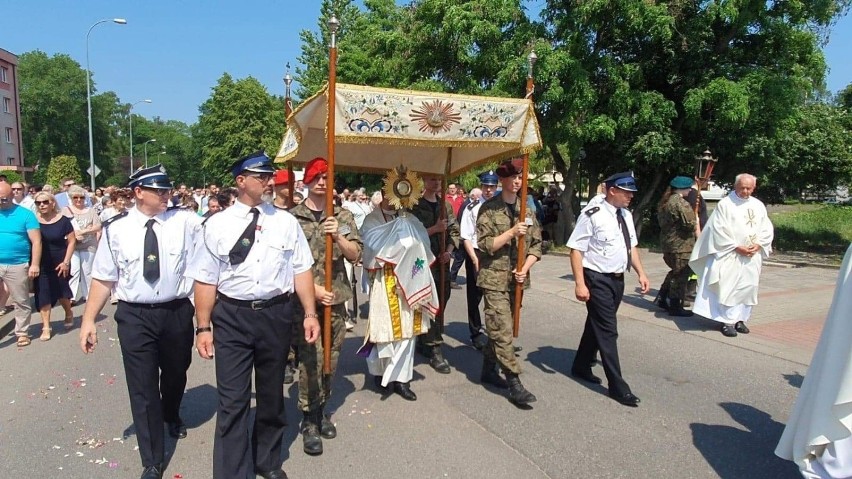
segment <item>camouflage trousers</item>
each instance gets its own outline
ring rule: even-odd
[[[666,264],[670,269],[660,289],[660,296],[674,299],[678,299],[682,301],[686,299],[688,281],[692,271],[688,264],[690,253],[664,253],[663,258]]]
[[[443,339],[444,323],[444,317],[446,305],[450,297],[451,288],[450,285],[450,275],[447,264],[444,264],[445,271],[444,280],[444,298],[440,305],[440,311],[438,315],[431,319],[429,331],[423,334],[419,335],[417,340],[420,345],[426,348],[431,348],[436,346],[440,346],[444,343]],[[440,271],[437,267],[431,269],[435,283],[439,290],[438,294],[440,297]]]
[[[325,406],[331,394],[331,387],[342,345],[346,334],[344,321],[348,318],[345,304],[332,305],[331,324],[331,355],[330,374],[323,374],[324,352],[322,341],[322,336],[313,344],[308,344],[305,340],[301,308],[297,308],[297,313],[294,322],[298,324],[298,332],[294,340],[298,345],[299,375],[299,391],[298,408],[304,412],[311,412]],[[317,304],[317,311],[320,316],[319,321],[322,328],[324,306]]]
[[[521,374],[520,365],[515,355],[513,344],[513,317],[514,291],[499,291],[482,289],[484,301],[484,315],[486,330],[489,340],[488,344],[483,351],[486,362],[498,363],[504,373],[510,372],[516,374]]]

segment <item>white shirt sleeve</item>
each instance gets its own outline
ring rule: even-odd
[[[114,257],[113,258],[112,250],[109,244],[109,232],[105,230],[101,236],[95,255],[92,266],[92,278],[107,282],[116,282],[119,278],[119,269]]]
[[[476,231],[476,222],[471,210],[466,207],[461,211],[460,230],[460,237],[465,240],[473,241]]]
[[[208,248],[208,242],[215,244],[215,239],[208,235],[206,228],[201,227],[196,236],[198,240],[196,242],[194,250],[186,272],[186,276],[202,283],[217,285],[219,281],[220,265],[220,259]]]
[[[582,212],[579,217],[576,225],[566,245],[568,247],[572,249],[584,252],[588,251],[589,244],[589,240],[593,233],[593,227],[590,216]]]
[[[309,270],[313,267],[314,260],[308,242],[301,227],[297,225],[296,238],[294,250],[292,258],[292,265],[294,274],[299,274]]]

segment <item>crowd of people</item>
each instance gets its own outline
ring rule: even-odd
[[[52,338],[51,310],[58,302],[64,313],[63,327],[74,327],[73,304],[85,302],[80,329],[81,349],[90,354],[97,346],[95,319],[108,300],[118,305],[115,313],[144,478],[162,478],[164,458],[163,434],[183,439],[188,433],[179,413],[194,344],[200,358],[215,360],[218,403],[214,449],[213,478],[244,477],[252,471],[266,478],[286,478],[280,461],[285,423],[283,388],[298,373],[298,404],[304,453],[322,455],[324,442],[339,435],[327,407],[344,337],[358,317],[355,298],[357,266],[363,266],[362,290],[370,295],[364,343],[359,350],[377,392],[416,401],[411,385],[415,352],[420,352],[439,375],[452,373],[443,351],[444,314],[462,264],[466,270],[466,294],[470,345],[482,352],[481,384],[504,391],[515,406],[528,410],[537,397],[523,386],[512,332],[516,285],[529,288],[531,270],[541,257],[543,205],[520,205],[522,162],[510,159],[479,176],[480,186],[469,193],[435,175],[424,175],[422,193],[411,199],[389,184],[370,196],[364,188],[341,190],[332,215],[325,214],[329,167],[322,157],[309,162],[300,181],[273,167],[269,158],[259,152],[236,161],[230,168],[235,187],[176,188],[161,165],[135,171],[125,188],[109,187],[91,193],[68,178],[54,189],[0,181],[0,276],[5,296],[15,308],[17,346],[30,345],[30,282],[42,321],[40,340]],[[670,269],[654,302],[676,317],[697,314],[718,322],[725,337],[748,333],[747,321],[756,303],[762,261],[772,252],[773,229],[762,203],[752,196],[757,179],[741,173],[732,191],[708,218],[692,177],[673,178],[657,209],[664,260]],[[650,291],[629,206],[638,188],[631,172],[613,174],[582,210],[568,242],[576,296],[589,312],[570,373],[579,380],[603,384],[592,368],[602,365],[611,399],[634,408],[641,403],[622,374],[617,344],[617,314],[628,274],[635,271],[642,293]],[[330,341],[323,343],[320,317],[327,308],[331,313]],[[326,238],[332,239],[330,289],[326,287]],[[257,414],[249,425],[253,370]]]

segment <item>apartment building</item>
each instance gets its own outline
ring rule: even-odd
[[[23,152],[18,87],[17,56],[5,50],[0,47],[0,173],[11,170],[18,172],[23,175],[34,170],[23,166]]]

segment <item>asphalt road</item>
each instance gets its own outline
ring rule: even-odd
[[[620,349],[623,373],[642,402],[639,408],[626,408],[608,398],[604,387],[577,382],[568,375],[585,319],[585,307],[574,300],[567,257],[549,256],[533,272],[534,288],[526,295],[520,339],[523,383],[539,398],[532,410],[517,409],[500,392],[477,384],[482,356],[467,344],[464,291],[454,290],[450,300],[445,353],[454,371],[440,376],[419,357],[412,386],[419,399],[414,403],[378,394],[365,380],[366,364],[353,353],[361,343],[364,320],[346,337],[331,406],[340,436],[325,442],[325,454],[311,458],[302,452],[294,399],[288,401],[289,428],[284,441],[289,447],[284,467],[291,478],[315,477],[356,479],[380,476],[420,478],[684,478],[799,478],[795,466],[772,455],[806,370],[812,347],[758,338],[723,338],[709,321],[698,319],[670,321],[630,287],[620,314]],[[45,477],[90,478],[138,477],[141,472],[114,323],[109,306],[99,323],[99,346],[94,355],[84,356],[78,347],[78,328],[63,334],[60,314],[55,309],[53,327],[58,334],[48,343],[39,342],[40,325],[32,326],[33,345],[19,350],[10,336],[0,341],[0,452],[0,478]],[[164,478],[210,478],[216,399],[213,363],[194,356],[182,412],[190,437],[177,442],[166,437],[170,460]],[[765,302],[756,308],[755,323],[771,324],[778,307],[790,313],[796,307],[823,318],[829,306],[836,271],[807,268],[792,270],[768,267],[764,273],[767,290],[783,291],[805,275],[812,286],[803,296],[783,295],[787,303]],[[661,280],[666,271],[658,255],[644,255],[653,285]],[[296,384],[284,389],[289,398],[296,396]]]

